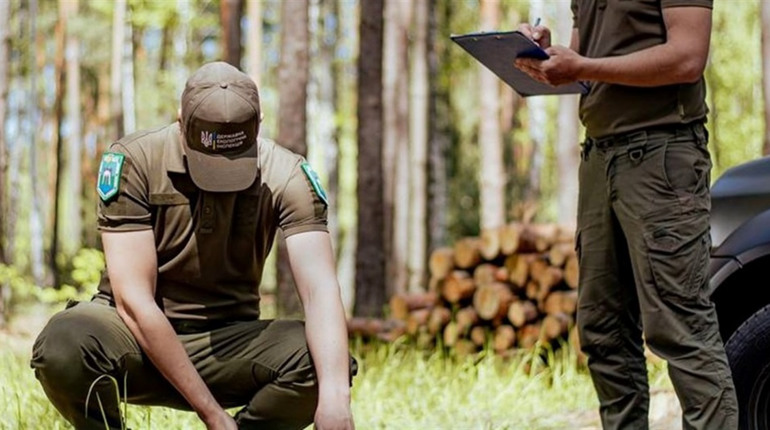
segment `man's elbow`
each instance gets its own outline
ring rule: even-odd
[[[706,65],[706,61],[698,57],[693,57],[689,58],[683,59],[677,63],[676,71],[675,71],[677,83],[694,83],[698,81],[702,78]]]

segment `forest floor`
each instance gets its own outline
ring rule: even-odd
[[[519,425],[499,419],[479,418],[479,427],[469,424],[473,419],[452,425],[427,421],[414,428],[455,429],[477,428],[482,429],[502,429],[527,430],[531,428],[561,430],[573,429],[586,430],[601,429],[598,413],[592,398],[593,407],[581,407],[570,410],[550,410],[546,407],[544,412],[540,412],[541,416],[529,416],[527,422],[536,423]],[[14,318],[6,328],[0,331],[0,348],[17,356],[28,357],[35,337],[46,323],[50,313],[41,308],[23,314]],[[650,408],[650,428],[658,430],[674,430],[681,429],[681,413],[678,402],[669,381],[662,384],[656,384],[651,393]],[[382,411],[372,412],[367,407],[362,411],[357,411],[356,402],[362,402],[361,395],[356,396],[354,391],[354,415],[364,417],[363,422],[357,421],[356,427],[360,430],[389,428],[400,429],[404,428],[403,422],[390,424],[390,420],[372,419],[371,414],[388,414]],[[359,379],[363,377],[362,385],[367,386],[374,377],[373,369],[369,374],[359,375]],[[0,429],[24,428],[20,423],[15,427],[11,424],[0,421]],[[362,387],[360,391],[376,395],[377,389]]]

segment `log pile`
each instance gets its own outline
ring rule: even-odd
[[[390,314],[388,320],[351,320],[349,327],[351,336],[369,337],[389,341],[406,336],[422,347],[445,346],[461,354],[474,352],[486,347],[504,355],[516,348],[529,348],[539,341],[550,342],[566,339],[573,325],[577,301],[578,267],[574,244],[574,231],[555,224],[511,223],[499,229],[484,231],[479,236],[460,239],[453,246],[434,250],[429,259],[430,282],[426,292],[393,295],[389,303]]]

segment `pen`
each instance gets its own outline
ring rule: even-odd
[[[537,17],[535,21],[534,27],[535,27],[539,26],[541,19],[540,17]]]

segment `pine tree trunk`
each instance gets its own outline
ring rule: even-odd
[[[83,196],[81,169],[82,153],[81,149],[82,135],[82,123],[80,94],[81,90],[80,79],[79,40],[69,23],[68,19],[66,42],[66,116],[69,129],[69,137],[66,148],[65,167],[66,180],[64,184],[64,196],[68,197],[62,201],[64,205],[62,223],[63,230],[61,237],[62,252],[70,258],[81,248],[83,231],[82,224],[82,194]],[[67,7],[67,14],[70,18],[76,16],[79,6],[79,0],[62,0],[62,5]]]
[[[387,286],[389,295],[406,291],[408,279],[408,271],[407,267],[409,236],[409,184],[410,178],[409,157],[409,131],[408,127],[409,109],[408,86],[408,36],[411,17],[411,3],[400,0],[386,0],[383,42],[384,56],[387,60],[383,64],[383,113],[384,117],[383,140],[383,162],[385,197],[385,240],[387,255],[387,271],[389,282]]]
[[[220,15],[222,31],[223,35],[222,40],[222,50],[224,60],[235,67],[240,69],[241,59],[241,28],[240,24],[242,16],[243,7],[242,0],[220,0]]]
[[[6,243],[11,239],[7,236],[8,228],[8,217],[10,213],[7,201],[8,149],[4,131],[8,114],[8,107],[10,48],[10,30],[11,20],[10,1],[2,1],[0,5],[0,214],[4,215],[0,219],[0,265],[10,264],[10,255],[6,254],[7,247]],[[6,308],[5,304],[7,295],[8,285],[0,283],[0,329],[6,325]]]
[[[480,191],[481,229],[495,229],[501,227],[505,221],[505,198],[504,194],[505,178],[503,166],[502,139],[499,120],[500,103],[499,96],[499,78],[486,68],[479,67],[479,94],[480,116],[479,134],[480,156]],[[500,0],[482,0],[480,4],[481,10],[481,29],[489,31],[498,30],[500,18]]]
[[[559,107],[557,123],[558,136],[557,134],[556,160],[558,180],[557,196],[558,210],[558,223],[565,225],[574,225],[576,220],[577,208],[579,152],[578,119],[578,95],[563,95],[558,99]],[[567,46],[571,37],[572,29],[572,16],[570,8],[559,6],[557,15],[559,36],[562,45]]]
[[[246,7],[247,11],[248,27],[246,47],[247,52],[246,54],[248,67],[247,71],[258,86],[261,84],[263,29],[262,28],[263,23],[262,18],[262,0],[247,0]]]
[[[61,196],[64,153],[64,145],[62,133],[62,127],[64,120],[65,57],[65,42],[67,30],[67,22],[69,15],[67,9],[66,0],[60,0],[59,5],[59,15],[55,30],[56,53],[54,59],[54,80],[55,87],[53,113],[54,113],[55,139],[53,143],[56,156],[52,161],[52,169],[55,175],[53,187],[53,211],[51,219],[52,225],[51,241],[48,262],[49,270],[52,274],[54,288],[59,286],[59,273],[56,262],[59,251],[60,227],[60,213],[62,201]]]
[[[448,241],[447,233],[448,227],[448,174],[447,167],[448,151],[451,144],[451,112],[448,88],[440,83],[440,79],[431,79],[429,83],[430,87],[430,100],[429,115],[430,120],[429,141],[428,220],[428,250],[435,250],[446,245]],[[435,43],[444,36],[440,33],[436,0],[429,0],[430,6],[428,41],[428,58],[429,76],[438,77],[441,69],[441,62]]]
[[[126,26],[126,0],[115,0],[113,12],[113,25],[111,63],[111,92],[110,96],[111,104],[111,113],[115,129],[115,133],[112,140],[117,140],[125,134],[123,115],[122,92],[123,50],[126,36],[125,32]]]
[[[412,49],[410,55],[410,112],[409,116],[410,154],[410,179],[409,254],[408,267],[409,277],[408,288],[411,292],[425,289],[426,278],[427,244],[427,179],[428,167],[429,95],[427,44],[429,9],[428,0],[416,0],[412,3],[414,7],[412,41]]]
[[[525,199],[528,206],[535,205],[540,198],[541,188],[541,177],[545,161],[545,132],[547,125],[545,98],[541,97],[532,97],[527,99],[527,105],[529,113],[528,131],[531,138],[531,155],[529,169],[528,185],[525,194]],[[530,22],[534,22],[539,17],[544,15],[544,7],[543,0],[530,0]]]
[[[278,87],[279,93],[278,132],[277,143],[300,155],[307,156],[306,130],[307,124],[306,106],[307,102],[307,90],[309,79],[309,59],[308,0],[283,1],[281,11],[281,61]],[[283,316],[298,316],[303,312],[298,298],[286,248],[285,240],[281,234],[278,241],[277,276],[277,304],[279,314]]]
[[[763,155],[770,155],[770,4],[765,0],[760,2],[761,28],[762,36],[761,40],[762,50],[762,66],[763,88],[765,111],[765,130],[763,150]]]
[[[7,264],[10,260],[6,253],[8,239],[7,234],[7,223],[6,214],[8,214],[7,195],[8,149],[4,131],[8,114],[8,104],[10,57],[11,18],[10,14],[11,10],[9,1],[2,1],[0,5],[0,214],[4,214],[0,219],[0,264]],[[3,303],[2,286],[0,286],[0,326],[3,326]]]
[[[356,297],[354,311],[355,316],[380,316],[386,303],[383,202],[384,186],[382,161],[383,133],[382,77],[383,43],[383,0],[368,0],[361,3],[360,22],[360,48],[358,60],[358,207],[358,234],[356,260]]]
[[[30,259],[33,277],[37,285],[42,286],[44,283],[45,269],[43,236],[44,232],[42,196],[46,194],[39,187],[39,163],[37,131],[38,103],[36,73],[29,73],[30,89],[28,99],[28,114],[32,125],[29,131],[30,138],[29,153],[29,160],[32,196],[29,220],[30,236]],[[37,34],[36,26],[37,22],[38,6],[37,0],[29,0],[30,40],[36,40],[34,50],[42,50],[41,39],[33,37]],[[40,70],[43,66],[36,63],[36,56],[30,52],[29,60],[30,64],[30,70]],[[41,54],[39,58],[45,58]]]

